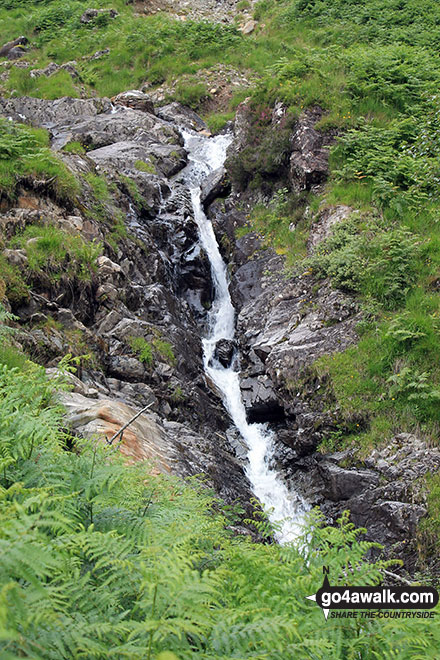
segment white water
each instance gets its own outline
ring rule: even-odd
[[[215,298],[209,314],[207,337],[203,338],[204,370],[222,394],[224,404],[248,448],[246,472],[255,495],[265,507],[272,522],[281,524],[275,536],[280,543],[292,541],[301,533],[303,516],[308,507],[298,494],[289,490],[276,471],[268,466],[273,450],[274,435],[265,424],[248,424],[240,388],[239,374],[232,367],[224,368],[217,360],[212,360],[216,344],[221,339],[233,339],[235,332],[235,313],[229,292],[227,270],[220,253],[211,222],[206,216],[200,202],[200,186],[209,173],[222,166],[226,157],[226,151],[231,141],[230,136],[219,136],[212,138],[183,132],[185,147],[189,153],[189,164],[186,169],[185,174],[190,187],[195,219],[199,229],[200,239],[210,261],[213,280],[215,287]]]

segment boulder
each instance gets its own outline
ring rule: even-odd
[[[208,128],[205,122],[191,109],[177,102],[173,102],[169,104],[158,108],[156,112],[157,116],[166,121],[175,123],[179,126],[185,129],[189,129],[197,131],[208,131]]]
[[[27,51],[26,47],[29,42],[25,36],[21,36],[16,39],[5,44],[0,48],[0,58],[5,58],[5,57],[9,60],[16,60],[21,58]]]
[[[153,103],[147,95],[138,90],[128,90],[130,91],[123,92],[112,98],[113,105],[121,105],[152,114],[154,114],[154,108]]]
[[[220,196],[225,196],[230,192],[231,184],[224,167],[221,167],[211,173],[204,181],[201,188],[201,201],[206,207],[215,199]]]
[[[97,401],[76,392],[61,393],[60,398],[67,412],[67,421],[70,427],[78,434],[88,438],[97,438],[104,442],[110,440],[139,410],[121,401],[111,398],[101,398]],[[122,441],[120,436],[114,443],[118,443],[119,450],[131,462],[150,460],[159,472],[171,472],[172,454],[167,448],[163,432],[150,414],[144,413],[123,432]]]
[[[236,348],[236,343],[232,340],[225,339],[221,339],[217,342],[213,356],[213,359],[218,361],[222,366],[226,368],[230,367],[233,359]]]
[[[241,32],[245,35],[252,33],[255,29],[258,23],[254,20],[248,20],[240,29]]]
[[[108,373],[113,377],[130,382],[138,382],[143,380],[146,372],[143,364],[138,360],[136,358],[125,355],[114,355],[109,357],[108,366]]]

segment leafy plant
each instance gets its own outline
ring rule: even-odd
[[[332,584],[378,584],[390,562],[365,560],[375,544],[364,541],[345,513],[335,527],[325,527],[319,513],[313,513],[299,546],[253,543],[248,537],[232,536],[227,528],[231,514],[202,484],[153,473],[149,464],[126,465],[114,449],[98,442],[81,440],[73,452],[65,450],[66,436],[61,432],[62,410],[52,402],[53,391],[61,384],[47,381],[43,369],[36,366],[25,374],[0,366],[0,634],[0,653],[5,657],[36,656],[49,660],[77,657],[108,657],[150,660],[167,655],[183,658],[229,657],[278,659],[280,652],[291,657],[313,657],[319,660],[340,656],[385,657],[400,649],[402,657],[436,654],[440,636],[436,626],[427,629],[425,621],[345,620],[343,625],[322,626],[322,611],[305,599],[322,584],[322,565],[330,566]],[[257,509],[254,520],[260,530],[268,532],[266,515]]]

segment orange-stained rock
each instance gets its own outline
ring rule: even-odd
[[[76,392],[61,393],[61,400],[67,411],[67,419],[73,429],[85,437],[95,437],[110,440],[114,434],[118,431],[139,411],[134,408],[118,400],[105,398],[99,400],[91,399]],[[175,460],[172,449],[166,444],[164,434],[151,415],[144,413],[129,426],[123,433],[122,443],[119,436],[115,441],[115,445],[120,442],[119,447],[121,452],[132,462],[147,460],[151,461],[159,472],[171,472]]]

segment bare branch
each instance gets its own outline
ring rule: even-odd
[[[115,439],[120,435],[122,435],[126,428],[130,425],[142,414],[147,410],[152,407],[152,406],[154,402],[151,402],[141,410],[137,413],[119,430],[112,436],[110,440],[106,440],[108,445],[112,445]],[[122,442],[122,437],[121,440]]]

